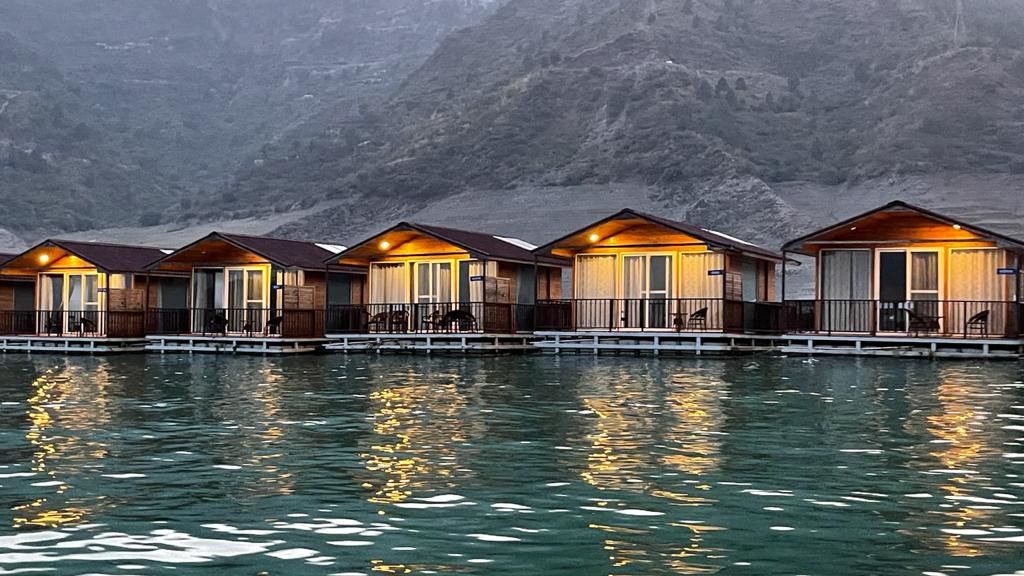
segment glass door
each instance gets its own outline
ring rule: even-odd
[[[64,274],[44,274],[41,278],[39,297],[39,332],[45,334],[64,334]]]
[[[669,302],[671,298],[672,284],[671,280],[672,258],[668,255],[628,255],[623,257],[623,296],[625,300],[622,321],[623,326],[629,328],[665,328],[671,325],[669,317]]]
[[[936,332],[941,330],[940,291],[940,259],[938,250],[880,250],[878,256],[878,274],[877,278],[879,309],[879,332],[905,332],[912,329],[923,332]]]
[[[227,323],[227,317],[224,308],[224,269],[195,269],[193,277],[193,308],[192,331],[197,332],[221,332]]]
[[[452,296],[452,262],[421,262],[415,264],[415,287],[418,321],[418,325],[426,327],[431,323],[438,324],[445,315],[451,310]]]

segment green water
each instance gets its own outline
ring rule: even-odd
[[[722,360],[562,357],[484,359],[338,356],[284,359],[157,356],[93,359],[9,355],[0,360],[0,574],[28,574],[349,575],[362,574],[743,574],[1008,574],[1024,569],[1024,387],[1017,363],[937,363],[891,360],[754,358]]]

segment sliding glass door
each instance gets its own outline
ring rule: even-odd
[[[940,307],[941,294],[940,287],[940,254],[938,250],[920,250],[887,249],[877,251],[877,278],[879,309],[879,332],[905,332],[912,328],[924,332],[941,330],[942,321]]]
[[[194,316],[193,330],[215,332],[261,332],[268,320],[267,303],[269,292],[267,284],[267,271],[262,268],[228,268],[224,269],[197,269],[194,273],[193,294]]]
[[[102,308],[100,288],[100,275],[96,273],[71,272],[45,274],[41,276],[39,289],[40,325],[38,329],[41,333],[52,334],[78,333],[94,335],[102,332],[100,313]]]
[[[671,325],[670,314],[670,301],[672,297],[672,255],[625,255],[623,259],[623,295],[625,300],[622,319],[623,327],[630,328],[665,328]]]

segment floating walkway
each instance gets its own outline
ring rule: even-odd
[[[208,353],[231,354],[273,355],[289,355],[313,353],[321,351],[324,345],[328,343],[328,339],[300,338],[220,336],[183,335],[181,336],[149,336],[146,342],[145,349],[152,352],[169,353]]]
[[[1024,339],[982,338],[965,339],[959,338],[850,335],[845,336],[804,334],[763,335],[716,333],[633,332],[538,332],[536,347],[544,351],[559,354],[573,353],[606,354],[691,355],[736,355],[762,353],[815,356],[833,355],[914,358],[1010,359],[1024,359]]]
[[[109,354],[142,353],[146,351],[146,338],[127,338],[60,336],[5,336],[0,338],[0,352],[23,353],[87,354]]]
[[[330,342],[324,347],[329,351],[349,353],[426,353],[473,354],[527,353],[539,351],[535,344],[537,337],[529,333],[511,335],[506,334],[391,333],[393,334],[354,334],[328,335]]]

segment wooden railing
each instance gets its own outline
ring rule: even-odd
[[[787,331],[793,333],[892,335],[962,337],[1017,337],[1021,335],[1023,307],[1018,302],[967,300],[920,300],[904,301],[828,299],[824,300],[792,300],[785,303],[784,324]]]

